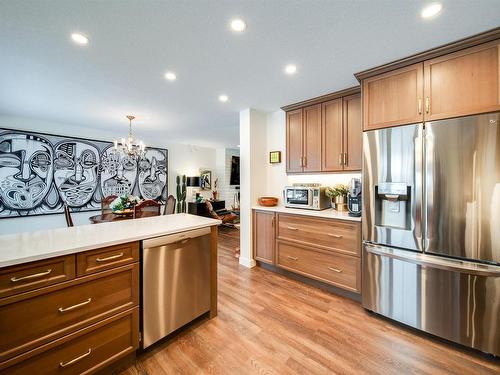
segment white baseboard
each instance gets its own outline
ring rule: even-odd
[[[239,264],[244,266],[248,268],[252,268],[256,266],[256,262],[254,259],[244,258],[240,256],[239,260]]]

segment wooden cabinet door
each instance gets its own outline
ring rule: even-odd
[[[303,168],[302,166],[303,154],[303,137],[302,114],[302,109],[286,112],[286,168],[287,172],[302,172]]]
[[[423,121],[423,63],[416,64],[363,80],[362,86],[363,100],[363,129],[368,130],[421,122]]]
[[[321,125],[321,104],[310,106],[303,109],[303,123],[304,146],[303,172],[314,172],[321,171],[321,152],[322,148]]]
[[[270,264],[275,264],[275,213],[273,212],[254,210],[253,217],[253,243],[255,259]]]
[[[342,171],[343,136],[342,115],[342,97],[328,102],[322,103],[322,122],[323,144],[322,167],[322,171],[327,171],[331,172],[336,171]]]
[[[343,149],[344,155],[343,164],[343,169],[351,171],[361,170],[362,160],[362,133],[363,133],[361,117],[361,95],[359,94],[354,95],[343,98]]]
[[[426,104],[425,109],[425,120],[434,120],[475,114],[500,110],[500,42],[494,41],[424,62],[425,89],[424,87]]]

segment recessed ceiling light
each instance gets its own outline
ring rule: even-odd
[[[434,3],[434,4],[429,5],[424,8],[421,13],[422,18],[430,18],[438,14],[442,9],[442,5],[438,3]]]
[[[219,101],[223,102],[227,102],[228,100],[228,96],[226,95],[220,95],[219,97]]]
[[[172,81],[176,80],[176,74],[172,72],[169,72],[165,73],[165,78],[170,81]]]
[[[89,38],[86,36],[80,33],[72,33],[71,35],[71,39],[75,42],[82,45],[87,45],[89,42]]]
[[[296,73],[297,69],[296,65],[292,64],[288,64],[290,65],[286,65],[284,70],[286,74],[291,75]]]
[[[246,26],[246,24],[243,20],[239,19],[235,19],[231,21],[230,25],[232,30],[237,32],[241,32],[245,30]]]

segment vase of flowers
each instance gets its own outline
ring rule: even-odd
[[[217,178],[216,178],[213,185],[212,196],[212,200],[215,201],[217,200],[218,196],[218,183],[219,179]]]
[[[331,187],[327,187],[325,194],[332,199],[332,204],[337,211],[347,211],[347,202],[348,186],[344,184],[338,184]]]
[[[121,214],[129,214],[133,213],[134,206],[140,202],[140,198],[136,196],[129,194],[123,194],[115,199],[110,205],[110,207],[114,213]]]

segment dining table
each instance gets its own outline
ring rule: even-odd
[[[110,212],[106,213],[103,213],[89,217],[89,221],[93,224],[103,223],[106,222],[110,222],[126,220],[133,219],[133,214],[129,215],[121,215]]]

